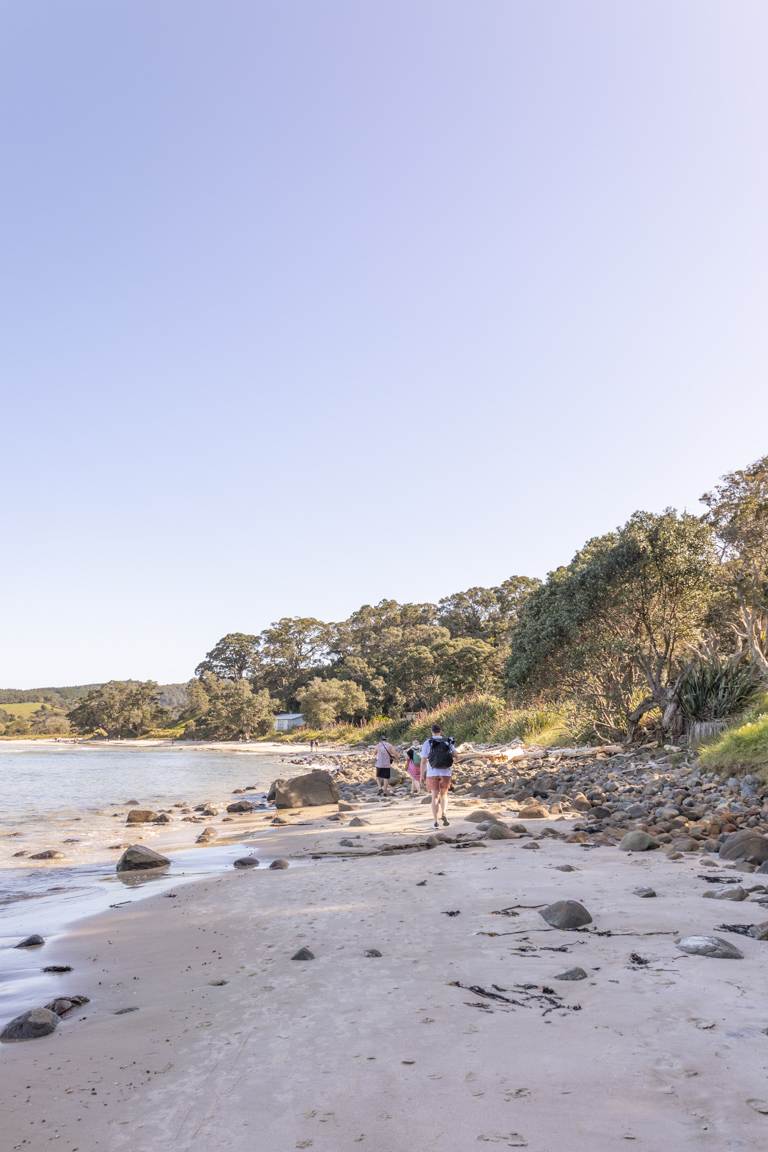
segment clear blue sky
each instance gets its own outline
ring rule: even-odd
[[[768,452],[766,367],[768,347],[768,6],[760,0],[607,2],[540,0],[269,0],[0,0],[1,206],[0,686],[26,686],[130,677],[181,680],[223,632],[260,629],[283,614],[337,618],[380,598],[429,599],[519,573],[539,575],[569,559],[586,538],[621,524],[636,508],[688,507],[723,473]]]

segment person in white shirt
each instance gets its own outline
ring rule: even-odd
[[[432,726],[432,734],[424,743],[421,750],[422,778],[431,795],[431,804],[434,827],[438,828],[440,818],[444,827],[450,823],[446,816],[446,803],[452,775],[454,742],[452,738],[443,737],[441,726],[436,724]]]
[[[396,750],[387,740],[381,740],[376,747],[376,757],[375,766],[377,782],[379,787],[378,795],[389,795],[391,787],[391,767],[397,754]]]

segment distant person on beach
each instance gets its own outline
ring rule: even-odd
[[[397,754],[395,748],[385,740],[381,740],[376,747],[376,756],[375,767],[378,786],[378,795],[389,795],[391,788],[391,767]]]
[[[423,743],[421,751],[421,763],[426,766],[425,781],[426,787],[431,793],[431,803],[434,827],[438,828],[440,818],[444,827],[450,825],[445,812],[448,791],[450,787],[453,764],[454,742],[452,738],[443,736],[441,726],[435,723],[432,727],[432,735]]]
[[[419,752],[413,748],[409,748],[406,753],[406,771],[411,780],[411,796],[415,796],[420,793],[421,779],[421,756]]]

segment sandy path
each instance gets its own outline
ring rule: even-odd
[[[765,1147],[768,1119],[745,1101],[768,1098],[767,944],[731,935],[746,959],[728,962],[681,955],[670,936],[602,936],[549,930],[535,910],[520,909],[517,918],[491,915],[500,907],[580,898],[593,913],[596,929],[617,932],[712,932],[719,923],[766,920],[765,908],[704,899],[699,859],[671,862],[657,852],[636,856],[543,840],[537,852],[511,840],[460,851],[447,846],[409,855],[334,861],[277,872],[258,869],[180,888],[175,900],[159,896],[88,921],[45,962],[65,958],[76,968],[61,990],[88,993],[93,1003],[47,1039],[5,1047],[0,1054],[4,1148],[34,1152],[54,1146],[72,1152],[185,1150],[283,1152],[300,1147],[319,1152],[471,1152],[473,1148],[586,1149],[595,1152],[622,1148],[743,1150]],[[403,802],[374,812],[372,829],[298,828],[280,832],[280,850],[327,848],[344,836],[360,833],[363,845],[380,839],[379,827],[426,827],[425,809]],[[508,988],[527,983],[555,988],[567,1007],[544,1016],[540,1005],[512,1009],[450,983]],[[554,975],[578,963],[590,976],[579,983],[557,982]],[[654,885],[659,898],[642,901],[631,892],[639,884]],[[289,959],[304,944],[317,958],[304,963]],[[640,968],[628,960],[634,951],[651,961]],[[517,936],[484,936],[477,932],[520,932]],[[537,950],[520,953],[525,935]],[[114,1010],[134,1006],[139,1010],[115,1017]],[[540,950],[566,944],[568,954]]]

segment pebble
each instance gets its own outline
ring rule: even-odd
[[[292,960],[301,961],[306,961],[315,959],[315,955],[307,947],[301,947],[291,958]]]

